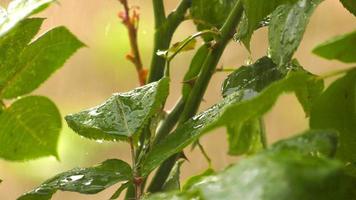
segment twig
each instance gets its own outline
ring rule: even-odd
[[[127,54],[126,58],[130,61],[135,65],[139,80],[140,84],[140,85],[144,85],[146,83],[147,75],[147,69],[144,68],[142,62],[139,50],[137,38],[137,34],[139,19],[139,15],[137,7],[130,10],[127,0],[119,0],[119,2],[123,5],[124,9],[124,11],[119,13],[119,18],[123,19],[122,20],[122,23],[126,26],[128,31],[131,49],[131,53]]]
[[[134,144],[133,139],[134,138],[130,137],[129,138],[130,147],[132,160],[133,176],[133,182],[135,189],[135,199],[138,200],[141,198],[142,194],[142,190],[141,186],[143,181],[142,177],[140,176],[137,168],[136,160],[136,156]]]

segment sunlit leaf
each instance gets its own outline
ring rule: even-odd
[[[119,182],[131,180],[132,174],[131,169],[129,165],[123,161],[114,159],[110,159],[112,160],[107,160],[99,165],[93,167],[87,168],[76,168],[66,172],[59,174],[43,183],[37,188],[29,192],[18,198],[18,200],[49,200],[52,196],[57,190],[66,191],[76,192],[84,194],[95,194]]]
[[[198,139],[204,133],[218,127],[234,124],[235,126],[240,123],[243,123],[249,120],[259,118],[270,109],[281,94],[294,91],[300,87],[306,87],[308,80],[314,78],[307,73],[303,72],[292,72],[285,78],[273,83],[262,91],[258,96],[252,95],[255,92],[251,91],[238,92],[233,93],[226,97],[219,103],[207,110],[195,116],[179,127],[171,134],[164,139],[149,152],[146,159],[142,164],[142,174],[145,176],[154,169],[162,162],[174,154],[179,152],[187,146]],[[250,96],[253,98],[247,99],[245,99]],[[241,103],[241,98],[245,98]]]
[[[0,97],[8,99],[26,94],[34,90],[54,72],[63,65],[66,60],[79,48],[83,47],[83,44],[71,33],[64,27],[58,27],[48,32],[30,44],[21,51],[17,52],[12,51],[13,54],[9,55],[7,53],[6,57],[16,57],[16,62],[10,63],[6,62],[2,63],[1,67]],[[21,35],[17,36],[21,38]]]
[[[168,95],[169,85],[169,78],[164,78],[159,81],[151,83],[128,92],[115,94],[101,105],[78,113],[66,116],[66,120],[69,126],[78,134],[91,139],[106,140],[127,140],[129,137],[138,136],[143,128],[154,115],[160,110]]]
[[[336,156],[349,165],[350,169],[353,170],[355,175],[356,175],[356,135],[356,86],[356,71],[354,70],[336,81],[315,101],[312,108],[310,120],[310,127],[316,129],[332,129],[337,130],[340,134],[339,144]]]
[[[19,55],[37,33],[40,29],[41,26],[44,19],[38,18],[29,18],[31,19],[26,19],[22,21],[5,36],[0,38],[0,88],[5,83],[7,79],[13,72],[16,68],[15,64],[19,61]]]
[[[11,2],[6,10],[0,7],[0,37],[1,37],[9,31],[19,22],[24,19],[28,16],[40,10],[45,7],[52,2],[56,1],[54,0],[13,0]]]
[[[269,34],[270,54],[273,61],[280,66],[283,66],[288,63],[291,59],[294,53],[297,49],[302,39],[307,25],[310,17],[315,9],[323,0],[299,0],[292,4],[284,4],[280,6],[272,13],[269,28]]]
[[[313,49],[313,53],[324,58],[331,60],[338,60],[347,63],[351,63],[356,62],[356,47],[355,49],[356,43],[356,31],[352,31],[354,32],[349,33],[339,36],[333,38],[319,45]]]
[[[61,128],[61,117],[59,111],[52,101],[44,97],[38,96],[29,96],[16,101],[9,107],[4,110],[0,115],[0,157],[1,157],[7,160],[20,161],[32,159],[45,156],[50,156],[52,155],[58,157],[57,150],[57,144],[59,135]]]

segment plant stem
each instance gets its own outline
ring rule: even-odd
[[[240,20],[243,10],[242,2],[239,0],[236,4],[222,28],[220,29],[221,36],[220,38],[209,53],[207,58],[204,63],[202,67],[202,71],[201,71],[187,100],[187,102],[179,122],[184,122],[194,115],[197,111],[202,100],[209,83],[212,76],[216,72],[216,67],[226,46],[233,36],[236,28]]]
[[[131,49],[131,53],[125,57],[135,65],[139,80],[140,84],[140,85],[144,85],[146,82],[147,75],[147,71],[143,66],[140,54],[138,45],[137,32],[137,28],[139,20],[139,16],[138,14],[134,9],[131,17],[130,10],[127,0],[119,0],[123,6],[124,8],[124,13],[120,16],[124,25],[127,27],[129,38]]]
[[[138,167],[136,163],[136,154],[133,139],[134,138],[130,137],[129,140],[130,147],[132,160],[133,176],[133,181],[135,193],[135,199],[138,200],[141,198],[142,194],[142,189],[141,187],[142,183],[142,179],[138,170]]]
[[[155,16],[155,29],[156,27],[154,38],[154,48],[152,54],[152,58],[148,82],[153,82],[158,80],[162,78],[164,74],[164,71],[166,62],[165,58],[157,55],[156,52],[160,50],[165,50],[169,48],[173,35],[175,31],[180,24],[185,19],[184,17],[187,11],[191,4],[191,0],[182,0],[175,11],[174,11],[164,20],[162,20],[162,7],[163,5],[162,0],[153,0]]]
[[[183,98],[180,98],[176,104],[171,112],[169,113],[167,117],[162,123],[159,127],[154,141],[152,145],[153,146],[159,143],[164,137],[168,135],[171,130],[173,129],[177,122],[184,107],[185,103]]]
[[[260,137],[263,149],[267,149],[268,147],[268,145],[266,133],[265,126],[263,118],[261,118],[259,119],[260,129],[261,127],[260,133]]]
[[[235,5],[228,18],[223,26],[220,31],[221,33],[221,37],[210,51],[202,67],[202,70],[188,98],[186,103],[181,117],[178,126],[183,123],[191,117],[196,113],[203,98],[204,94],[212,76],[216,72],[216,67],[227,44],[232,38],[236,28],[242,16],[243,8],[241,0],[239,0]],[[152,180],[151,184],[148,189],[149,192],[156,192],[161,190],[163,185],[167,178],[176,161],[179,157],[179,154],[177,154],[172,156],[168,159],[160,166]]]
[[[166,19],[165,11],[164,6],[163,0],[152,0],[153,7],[154,13],[155,24],[155,28],[157,28],[161,26],[164,22]]]

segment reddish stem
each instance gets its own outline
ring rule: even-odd
[[[129,8],[127,0],[119,0],[119,2],[123,5],[124,9],[124,11],[120,13],[119,12],[119,16],[122,20],[122,23],[126,26],[128,31],[131,49],[131,53],[130,53],[125,57],[135,65],[139,80],[140,84],[141,85],[142,85],[146,84],[147,74],[147,69],[144,68],[142,63],[138,45],[137,36],[137,31],[139,19],[139,13],[137,12],[137,8],[132,9],[131,13]]]

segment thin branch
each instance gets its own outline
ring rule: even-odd
[[[232,38],[236,28],[241,18],[243,10],[242,1],[240,0],[236,2],[236,3],[228,18],[220,31],[222,35],[209,53],[202,67],[202,70],[188,98],[181,116],[178,126],[179,126],[191,117],[196,113],[203,98],[205,92],[212,76],[215,73],[217,64],[220,59],[225,48],[228,43]],[[158,169],[155,175],[152,180],[151,184],[147,191],[151,192],[160,191],[164,183],[168,176],[176,161],[179,157],[179,154],[175,154],[166,160]]]
[[[141,188],[143,180],[138,171],[138,167],[136,161],[136,153],[133,138],[131,137],[129,137],[129,141],[131,153],[132,160],[133,176],[133,181],[135,192],[135,199],[138,200],[141,198],[142,194],[142,188]]]
[[[135,65],[139,80],[140,84],[140,85],[144,85],[146,83],[147,75],[147,71],[143,66],[139,50],[138,43],[137,31],[138,29],[139,18],[138,7],[130,9],[128,5],[128,1],[126,0],[119,0],[119,2],[123,5],[124,9],[124,11],[119,13],[119,17],[121,18],[123,24],[127,27],[130,43],[131,49],[131,53],[127,54],[126,58],[130,61]]]
[[[164,50],[169,48],[173,35],[177,28],[185,19],[185,15],[187,11],[191,5],[191,0],[182,0],[176,9],[176,10],[169,14],[162,24],[158,26],[156,23],[156,28],[154,38],[154,46],[152,54],[152,58],[151,65],[149,73],[148,82],[153,82],[158,80],[162,78],[164,74],[164,72],[166,61],[163,57],[157,55],[156,53],[160,50]],[[162,1],[160,0],[153,0],[154,3],[158,3],[155,1]],[[158,11],[154,10],[156,17]],[[155,4],[154,7],[155,9]]]

